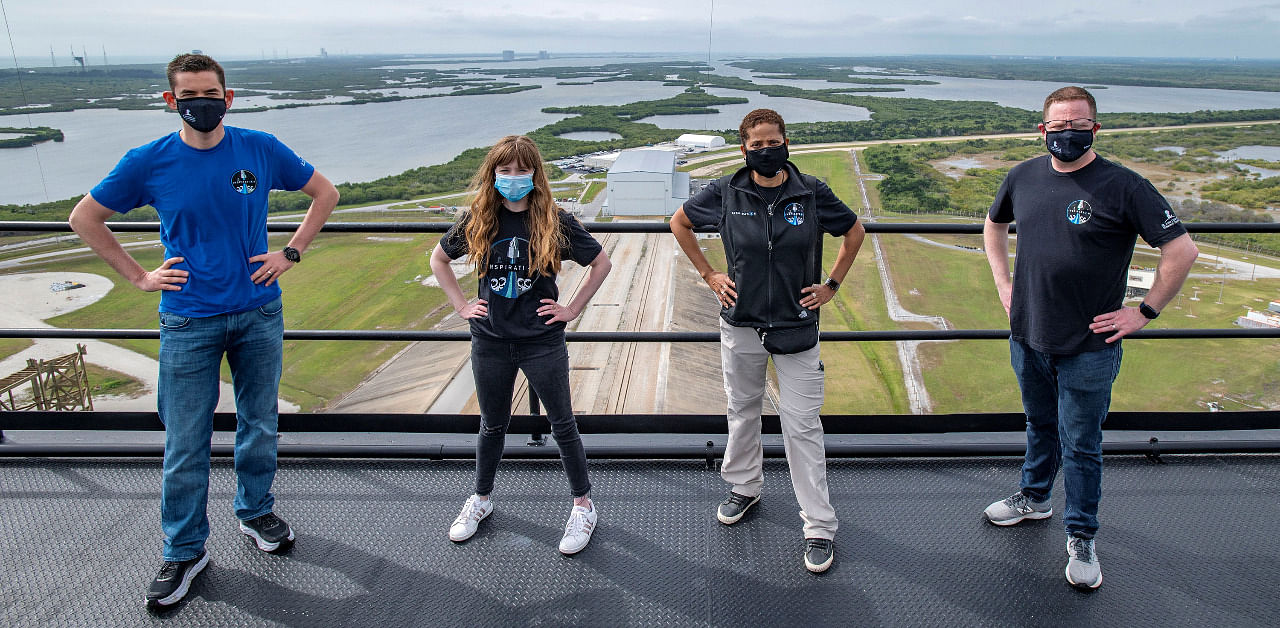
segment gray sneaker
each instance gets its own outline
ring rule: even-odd
[[[1008,526],[1016,524],[1026,519],[1042,519],[1049,518],[1052,514],[1052,508],[1050,502],[1043,502],[1039,503],[1031,501],[1020,491],[1007,498],[993,503],[985,509],[983,514],[990,523],[1001,526]]]
[[[1067,551],[1070,558],[1065,571],[1066,578],[1070,584],[1078,589],[1089,591],[1096,589],[1102,584],[1102,577],[1099,560],[1096,553],[1094,539],[1086,539],[1072,535],[1067,536]]]

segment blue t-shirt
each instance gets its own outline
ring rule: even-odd
[[[94,200],[120,214],[148,204],[156,208],[161,222],[160,237],[167,257],[186,258],[172,267],[189,271],[188,281],[178,291],[161,291],[160,311],[191,317],[204,317],[250,310],[270,302],[281,294],[278,281],[269,286],[254,284],[250,277],[262,263],[249,263],[250,257],[268,252],[266,223],[268,194],[271,189],[298,190],[311,179],[315,168],[269,133],[225,126],[225,136],[217,146],[203,150],[189,147],[176,132],[128,152],[105,179],[90,192]]]

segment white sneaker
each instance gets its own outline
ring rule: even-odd
[[[478,496],[473,494],[467,499],[460,513],[450,526],[448,535],[450,540],[456,542],[462,542],[473,536],[477,530],[479,522],[491,514],[493,507],[491,499],[482,500]]]
[[[559,545],[559,551],[566,555],[572,555],[584,549],[589,542],[597,521],[597,510],[592,503],[590,508],[575,505],[566,524],[564,535]]]

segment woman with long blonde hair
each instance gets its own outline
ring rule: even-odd
[[[517,370],[521,371],[545,408],[570,484],[573,506],[558,550],[571,555],[585,548],[598,519],[591,499],[585,454],[572,410],[568,378],[568,356],[564,333],[565,324],[578,316],[611,270],[611,262],[601,246],[578,221],[555,204],[539,150],[527,136],[502,137],[491,149],[471,182],[472,204],[442,238],[431,254],[431,269],[456,312],[470,323],[473,373],[481,414],[475,488],[449,529],[449,539],[460,543],[474,535],[480,522],[494,510],[490,495],[505,443]],[[564,258],[588,267],[587,279],[568,305],[560,305],[556,279]],[[479,280],[477,299],[468,302],[449,264],[465,254],[475,267]]]

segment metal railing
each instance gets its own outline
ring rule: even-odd
[[[916,415],[823,415],[824,430],[831,435],[924,434],[979,432],[1022,432],[1026,419],[1020,412]],[[456,414],[382,414],[297,413],[280,415],[280,432],[359,432],[475,434],[479,425],[479,416]],[[1107,429],[1152,432],[1230,430],[1280,430],[1280,411],[1240,412],[1112,412],[1108,418]],[[95,412],[0,412],[0,444],[5,430],[163,430],[155,412]],[[724,433],[725,415],[614,414],[610,415],[577,415],[582,434],[640,434],[699,435]],[[922,455],[1021,455],[1022,443],[918,443],[827,445],[830,455],[883,456]],[[474,456],[474,447],[442,445],[281,445],[281,455],[340,457],[417,457],[434,458]],[[1209,439],[1160,444],[1155,437],[1106,446],[1107,453],[1134,453],[1234,451],[1280,451],[1280,441],[1273,438]],[[1007,340],[1010,331],[967,329],[821,332],[822,342],[872,341]],[[401,341],[469,341],[469,332],[370,330],[285,330],[286,340]],[[105,444],[21,446],[7,443],[0,445],[0,455],[159,455],[162,445]],[[719,332],[568,332],[568,342],[625,342],[706,343],[719,341]],[[43,329],[0,329],[0,338],[159,339],[158,329]],[[709,441],[692,445],[651,445],[644,447],[591,446],[591,457],[706,457],[709,461],[722,452]],[[1217,328],[1144,330],[1128,336],[1134,339],[1280,339],[1280,329]],[[452,223],[360,223],[327,223],[322,231],[336,233],[443,233]],[[981,234],[982,224],[866,223],[867,233]],[[1280,223],[1186,223],[1190,233],[1280,233]],[[664,222],[585,223],[589,231],[600,233],[668,233]],[[531,399],[531,415],[514,415],[508,433],[545,434],[547,421],[537,415],[536,399]],[[66,222],[0,222],[0,232],[69,232]],[[159,222],[109,222],[115,232],[158,232]],[[507,455],[530,457],[558,456],[555,448],[529,447],[508,451]],[[213,429],[234,431],[235,414],[217,413]],[[777,415],[764,416],[765,434],[781,434]],[[268,223],[269,232],[293,232],[299,223]],[[230,446],[214,446],[214,455],[230,455]],[[781,447],[768,446],[765,455],[782,456]]]

